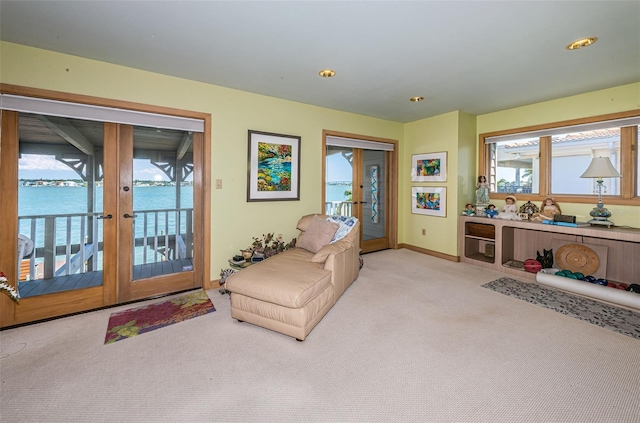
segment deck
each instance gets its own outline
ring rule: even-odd
[[[19,292],[21,298],[26,298],[41,295],[99,286],[103,284],[103,271],[98,271],[59,276],[47,279],[32,280],[19,282]],[[193,261],[189,258],[179,259],[160,262],[137,265],[133,266],[133,278],[134,280],[182,272],[186,266],[193,266]]]

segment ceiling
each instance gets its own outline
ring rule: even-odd
[[[476,115],[640,81],[640,1],[341,1],[257,1],[58,1],[0,0],[0,40],[11,42],[231,88],[399,122],[408,122],[456,110]],[[565,45],[592,35],[599,40],[587,49],[567,51]],[[327,67],[338,72],[334,78],[321,78],[317,73]],[[414,103],[408,99],[422,95],[425,101]]]

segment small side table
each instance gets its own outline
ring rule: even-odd
[[[222,270],[221,275],[220,273],[221,279],[221,286],[225,283],[227,278],[234,273],[254,264],[250,261],[246,261],[240,264],[236,263],[229,259],[229,265],[232,267],[227,269]],[[223,285],[219,290],[222,295],[226,294],[230,294],[231,292],[227,290]]]

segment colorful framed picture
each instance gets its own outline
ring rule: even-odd
[[[437,153],[432,153],[412,155],[412,182],[447,182],[447,152],[439,152]]]
[[[247,201],[291,201],[300,199],[300,151],[301,137],[248,130],[248,166]]]
[[[446,187],[412,187],[412,198],[411,213],[418,214],[442,217],[446,217],[446,206],[447,202],[446,195]]]

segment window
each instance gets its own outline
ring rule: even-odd
[[[638,150],[640,146],[638,142],[640,139],[640,126],[636,129],[638,129],[635,133],[636,137],[635,142],[635,144],[633,144],[633,151],[635,152],[636,156],[636,174],[637,178],[636,185],[636,196],[640,198],[640,152],[638,152]]]
[[[479,172],[488,176],[492,194],[505,193],[518,194],[520,200],[539,201],[550,195],[565,201],[592,202],[596,187],[595,179],[580,178],[594,157],[608,157],[622,178],[605,178],[603,196],[609,196],[607,203],[631,204],[640,203],[640,156],[637,152],[637,144],[640,137],[640,114],[637,110],[616,114],[556,123],[479,135],[484,152],[480,155]]]
[[[492,166],[489,173],[489,182],[491,187],[491,191],[502,193],[539,193],[539,138],[523,138],[517,140],[492,143],[490,151]]]
[[[551,195],[566,194],[575,194],[590,195],[596,192],[596,184],[594,179],[580,177],[588,167],[593,157],[608,157],[615,168],[620,171],[619,161],[620,155],[620,127],[614,127],[598,130],[588,130],[557,135],[551,137]],[[620,186],[618,178],[605,178],[603,195],[620,195]]]

